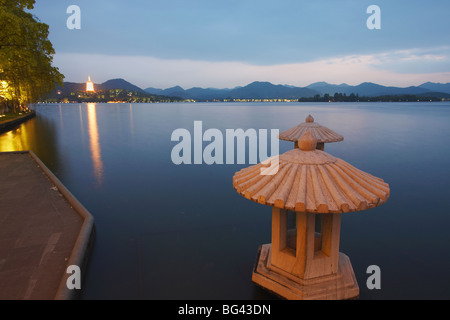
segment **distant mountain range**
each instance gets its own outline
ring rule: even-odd
[[[352,94],[369,97],[392,95],[415,95],[445,98],[450,98],[450,83],[443,84],[427,82],[421,85],[402,88],[398,87],[385,86],[373,83],[367,82],[354,86],[343,84],[337,85],[324,82],[317,82],[305,87],[299,87],[287,85],[275,85],[269,82],[254,82],[242,87],[237,87],[230,89],[202,88],[196,87],[188,89],[184,89],[179,86],[166,89],[162,89],[150,88],[142,89],[122,79],[113,79],[101,84],[95,84],[96,91],[114,89],[122,89],[139,92],[144,92],[148,94],[199,100],[228,99],[294,99],[304,97],[312,97],[319,95],[340,93],[348,95]],[[65,82],[64,87],[56,89],[66,92],[70,92],[85,89],[85,83],[79,83]]]
[[[122,89],[144,93],[144,90],[134,85],[123,79],[112,79],[100,84],[94,84],[95,90],[98,91],[103,90],[118,89]],[[63,88],[59,86],[55,89],[67,93],[77,91],[84,91],[86,88],[86,84],[82,83],[64,82]]]
[[[345,84],[337,85],[329,84],[325,82],[317,82],[306,87],[317,91],[322,95],[327,93],[331,95],[338,93],[346,94],[348,95],[352,93],[357,94],[360,96],[365,96],[369,97],[391,95],[420,95],[435,92],[440,92],[450,94],[450,83],[447,88],[446,85],[426,83],[431,84],[428,88],[423,86],[427,84],[425,84],[418,86],[413,86],[404,88],[384,86],[368,82],[363,83],[356,86],[352,86]]]
[[[450,83],[444,84],[427,82],[419,86],[413,86],[404,88],[383,86],[378,84],[366,82],[355,86],[344,84],[337,85],[324,82],[320,82],[314,83],[306,87],[298,87],[286,85],[275,85],[268,82],[254,82],[246,86],[229,89],[215,89],[209,88],[205,89],[199,88],[184,89],[178,86],[166,89],[147,88],[145,91],[152,94],[157,94],[169,96],[176,96],[187,99],[223,99],[227,98],[234,99],[260,99],[273,98],[288,99],[304,97],[312,97],[318,94],[322,95],[326,94],[333,95],[336,93],[340,93],[348,95],[352,94],[370,97],[392,95],[416,95],[435,96],[445,98],[450,97]]]

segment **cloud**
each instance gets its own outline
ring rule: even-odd
[[[376,69],[389,70],[396,73],[407,74],[422,74],[450,72],[450,47],[446,46],[441,47],[423,49],[425,48],[418,48],[406,50],[398,50],[379,54],[373,57],[373,59],[371,63]]]
[[[223,62],[201,61],[182,59],[161,59],[153,57],[137,56],[114,56],[94,54],[55,54],[55,63],[66,76],[66,81],[83,82],[90,74],[95,82],[99,83],[114,78],[123,78],[143,88],[149,87],[164,88],[179,85],[185,88],[198,87],[204,87],[229,88],[250,83],[254,81],[269,81],[276,84],[287,84],[301,86],[305,86],[318,81],[324,81],[337,84],[344,83],[355,85],[364,82],[374,82],[385,85],[393,85],[403,87],[420,84],[427,81],[438,82],[450,82],[449,48],[445,47],[430,50],[416,49],[387,52],[371,55],[352,55],[302,63],[267,65],[257,65],[241,62]]]

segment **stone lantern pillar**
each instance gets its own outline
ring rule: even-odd
[[[351,299],[359,296],[359,289],[350,260],[347,256],[339,251],[341,217],[343,213],[365,210],[379,206],[389,200],[390,186],[381,179],[357,169],[346,162],[327,153],[316,149],[317,141],[308,130],[299,141],[299,148],[291,150],[279,156],[279,169],[277,174],[264,176],[259,173],[267,164],[262,163],[238,171],[233,178],[233,185],[236,191],[248,199],[262,204],[272,206],[272,242],[259,247],[256,263],[253,272],[252,279],[255,283],[272,292],[287,299]]]

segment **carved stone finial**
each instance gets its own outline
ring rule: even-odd
[[[298,147],[299,145],[300,150],[305,151],[313,151],[316,149],[317,143],[317,139],[313,137],[309,130],[307,130],[305,134],[302,136],[298,142]]]

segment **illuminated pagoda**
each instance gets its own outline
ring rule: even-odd
[[[95,92],[94,85],[94,84],[91,80],[90,76],[89,75],[88,80],[86,83],[86,92]]]

